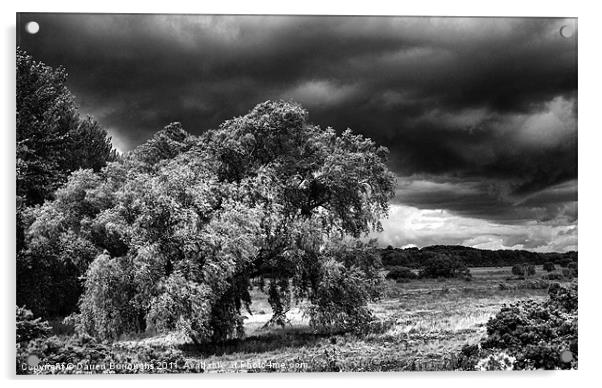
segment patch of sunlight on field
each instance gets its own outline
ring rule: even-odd
[[[436,315],[429,317],[424,317],[413,320],[410,317],[407,324],[402,323],[389,330],[387,333],[393,335],[419,333],[425,334],[436,333],[452,333],[465,330],[472,330],[484,325],[491,315],[491,312],[471,312],[465,314],[448,316],[442,319]]]
[[[129,347],[134,346],[147,346],[164,348],[183,345],[189,342],[189,338],[185,335],[178,333],[170,333],[166,334],[157,334],[149,336],[140,336],[136,339],[134,335],[129,338],[122,339],[119,343]]]

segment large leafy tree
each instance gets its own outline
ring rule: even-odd
[[[80,168],[90,168],[96,171],[105,166],[107,161],[115,157],[110,138],[105,130],[91,117],[80,118],[74,98],[66,85],[67,74],[64,68],[60,67],[55,69],[35,60],[21,49],[17,49],[16,61],[17,71],[17,87],[16,91],[17,125],[16,137],[17,145],[17,196],[26,205],[39,204],[52,197],[52,193],[65,181],[69,173]]]
[[[27,236],[32,248],[72,260],[74,266],[85,272],[85,285],[75,320],[81,330],[103,338],[115,338],[123,333],[151,328],[162,331],[180,330],[198,342],[242,335],[243,311],[251,302],[249,290],[252,279],[259,279],[273,309],[272,323],[284,324],[290,304],[303,299],[309,301],[307,310],[313,325],[344,328],[358,327],[371,318],[366,304],[379,295],[380,280],[378,256],[370,246],[352,240],[380,227],[379,219],[386,215],[394,186],[393,176],[385,166],[387,150],[348,130],[339,135],[331,128],[323,129],[308,122],[307,111],[293,102],[269,101],[257,106],[247,115],[230,120],[198,137],[189,135],[175,122],[119,161],[111,163],[99,173],[81,171],[73,174],[65,186],[58,191],[57,199],[35,210]]]
[[[82,168],[98,171],[116,157],[107,133],[92,117],[80,117],[73,97],[66,85],[67,73],[63,68],[53,68],[35,60],[21,49],[17,49],[16,58],[16,142],[17,236],[17,303],[27,305],[38,314],[54,314],[68,311],[77,297],[77,283],[72,280],[75,269],[68,263],[49,259],[47,254],[33,255],[26,245],[24,233],[27,226],[29,208],[54,198],[54,192],[65,182],[72,171]]]

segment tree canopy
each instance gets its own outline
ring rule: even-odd
[[[25,232],[31,207],[41,205],[44,201],[53,199],[55,191],[66,181],[70,173],[81,168],[98,171],[117,157],[107,133],[92,117],[80,117],[74,97],[66,86],[67,74],[63,68],[53,68],[35,60],[20,48],[16,51],[16,176],[17,266],[17,304],[26,304],[37,313],[57,314],[66,311],[62,306],[73,306],[72,288],[79,288],[73,277],[77,272],[70,264],[52,259],[48,260],[47,252],[40,252],[41,256],[32,255],[25,243]]]
[[[80,118],[74,97],[66,86],[67,74],[64,68],[60,67],[55,69],[35,60],[23,50],[17,49],[16,127],[17,155],[17,198],[26,205],[40,204],[45,200],[51,198],[52,193],[65,181],[69,173],[80,168],[90,168],[96,171],[105,166],[107,160],[113,160],[115,156],[108,133],[91,117]]]
[[[197,136],[190,135],[177,123],[172,123],[144,144],[100,171],[77,170],[56,194],[56,199],[32,211],[27,237],[31,249],[69,261],[85,275],[84,289],[75,318],[80,330],[102,338],[115,338],[124,333],[152,328],[161,331],[179,330],[199,342],[243,335],[243,310],[251,304],[249,288],[252,279],[259,279],[273,309],[272,323],[284,324],[290,304],[301,299],[308,301],[307,312],[314,326],[351,328],[370,318],[367,302],[378,297],[381,283],[380,260],[372,246],[353,240],[381,227],[379,219],[386,215],[394,189],[394,178],[385,165],[388,150],[348,130],[339,135],[331,128],[324,129],[309,122],[307,112],[295,102],[269,101],[258,105],[247,114],[225,122],[218,128]]]

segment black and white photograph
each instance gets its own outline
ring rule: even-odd
[[[578,370],[578,17],[216,14],[194,14],[18,12],[16,20],[16,148],[16,242],[15,247],[16,375],[372,372],[521,371]]]

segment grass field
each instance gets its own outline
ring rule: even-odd
[[[252,314],[245,320],[246,338],[198,349],[186,344],[186,339],[168,335],[126,340],[122,341],[124,346],[178,347],[184,351],[187,367],[201,369],[207,372],[294,371],[388,371],[411,370],[455,370],[455,356],[462,346],[478,342],[485,333],[485,323],[505,304],[528,298],[542,300],[547,296],[547,288],[525,288],[526,281],[512,278],[510,267],[484,268],[471,268],[473,281],[424,279],[403,283],[388,281],[385,295],[382,300],[370,306],[379,322],[371,333],[364,335],[315,333],[310,327],[299,306],[295,306],[287,315],[291,324],[284,328],[277,327],[263,328],[272,313],[266,295],[258,290],[253,291]],[[538,266],[535,280],[545,272]]]

